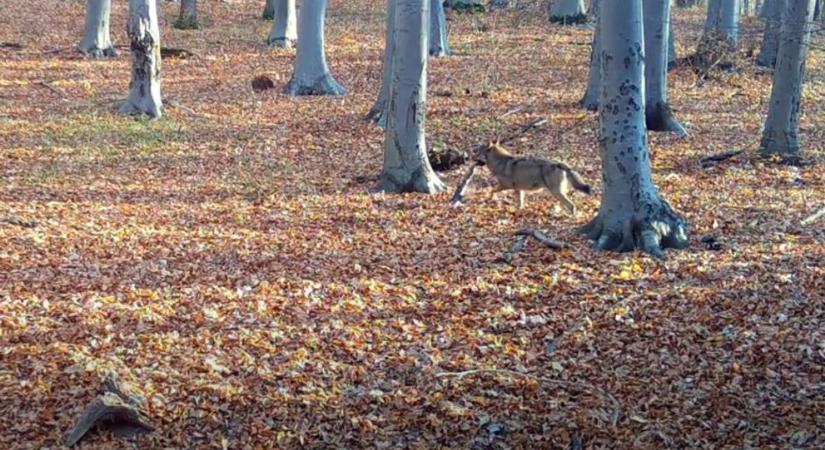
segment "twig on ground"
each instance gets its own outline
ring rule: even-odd
[[[563,242],[557,241],[551,238],[546,234],[540,230],[530,228],[526,228],[518,231],[514,234],[521,236],[529,236],[534,238],[546,247],[558,250],[564,249],[567,246]]]
[[[718,163],[732,158],[744,152],[741,150],[732,150],[704,157],[699,160],[700,164],[702,168],[708,168]]]
[[[802,220],[801,223],[802,226],[807,226],[812,224],[821,218],[825,216],[825,207],[819,208],[819,210]]]
[[[66,93],[59,89],[51,85],[49,81],[43,80],[39,80],[36,84],[44,87],[56,94],[61,96],[64,101],[65,99]]]

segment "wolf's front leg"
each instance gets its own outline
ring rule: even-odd
[[[519,209],[523,209],[525,204],[525,192],[521,190],[516,190],[517,194],[518,200]]]

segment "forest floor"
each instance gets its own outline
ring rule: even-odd
[[[824,448],[825,432],[825,219],[803,227],[800,221],[824,206],[825,62],[819,35],[810,55],[801,134],[811,165],[799,168],[764,161],[756,156],[772,75],[744,56],[738,73],[713,72],[703,80],[688,66],[671,71],[670,99],[691,136],[650,135],[655,179],[665,197],[691,222],[692,246],[661,259],[596,251],[574,231],[596,213],[601,189],[595,113],[577,107],[587,79],[590,30],[550,25],[534,10],[453,17],[451,41],[456,55],[431,61],[428,133],[435,145],[468,150],[542,117],[550,122],[511,145],[513,151],[567,161],[597,187],[594,197],[576,196],[578,217],[555,211],[550,196],[534,194],[520,212],[512,196],[488,199],[486,170],[463,208],[449,208],[449,195],[367,195],[382,166],[383,131],[362,121],[380,86],[384,2],[332,0],[328,13],[327,54],[334,75],[351,93],[343,98],[287,98],[280,90],[289,79],[294,52],[264,47],[270,24],[259,19],[263,1],[202,2],[205,29],[185,32],[172,29],[177,6],[162,0],[162,43],[194,52],[194,58],[163,60],[163,89],[168,115],[155,122],[118,115],[116,105],[127,93],[130,61],[124,32],[127,2],[115,1],[111,29],[122,54],[114,60],[89,61],[74,51],[83,26],[84,2],[0,1],[0,41],[23,45],[0,48],[0,444],[4,448],[56,448],[85,406],[99,394],[104,376],[113,371],[143,397],[156,431],[138,438],[133,448]],[[509,264],[499,261],[522,227],[537,227],[570,246],[557,252],[532,243]],[[682,57],[694,47],[703,20],[698,10],[676,10],[675,28]],[[124,448],[124,442],[107,432],[86,437],[83,448]],[[748,18],[743,33],[743,53],[759,44],[758,21]],[[734,149],[745,153],[710,168],[700,167],[701,157]],[[277,88],[255,94],[249,82],[257,75],[271,76]],[[466,167],[441,175],[454,189]],[[714,236],[722,246],[711,251],[701,237]]]

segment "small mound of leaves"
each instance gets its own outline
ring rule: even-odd
[[[275,86],[274,82],[268,77],[264,75],[260,75],[256,77],[251,81],[252,88],[256,92],[261,92],[269,89],[273,89]]]

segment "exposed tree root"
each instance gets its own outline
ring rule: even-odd
[[[651,104],[646,110],[646,121],[647,129],[651,131],[672,132],[677,133],[680,137],[684,137],[688,135],[687,131],[684,127],[674,116],[668,103],[659,103]]]
[[[291,96],[318,95],[346,95],[346,89],[342,86],[333,78],[331,74],[327,73],[313,82],[308,84],[301,80],[293,76],[285,88],[285,93]]]
[[[105,48],[101,49],[96,47],[90,48],[85,48],[78,49],[82,54],[93,59],[97,59],[112,58],[117,56],[118,54],[117,50],[112,46]]]
[[[432,170],[425,170],[422,166],[414,172],[410,174],[402,168],[383,172],[376,186],[369,191],[372,193],[410,193],[414,192],[428,194],[433,194],[447,190],[446,186]]]
[[[744,152],[741,150],[732,150],[707,156],[700,159],[700,164],[702,168],[708,168],[713,166],[720,162],[725,161],[738,155]]]
[[[635,214],[621,211],[614,211],[609,216],[601,211],[592,221],[578,230],[589,239],[595,241],[595,245],[598,249],[607,251],[628,252],[638,249],[644,252],[659,258],[664,257],[663,249],[670,248],[680,249],[689,246],[688,225],[684,219],[674,212],[666,201],[660,200],[659,205],[642,205]]]

